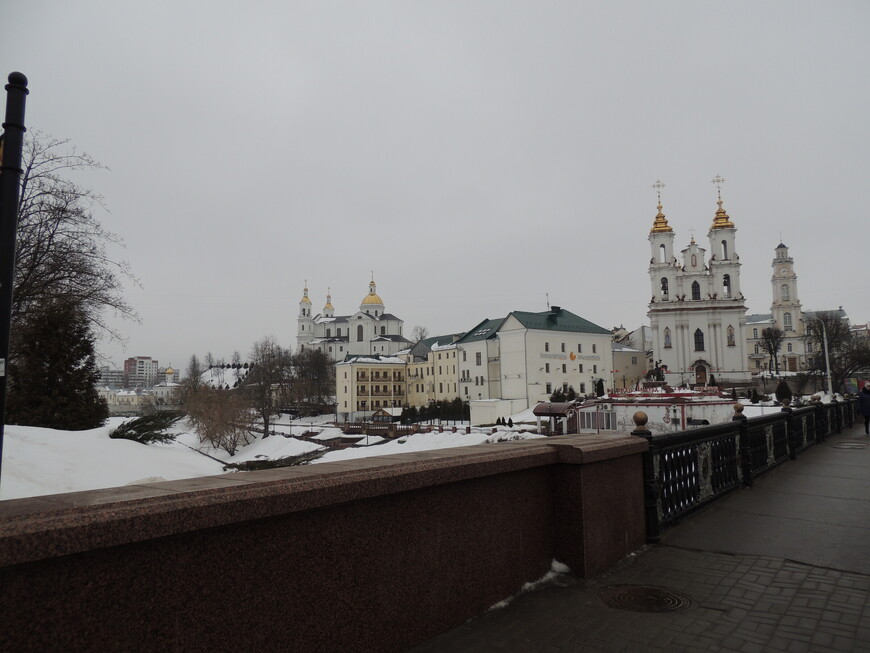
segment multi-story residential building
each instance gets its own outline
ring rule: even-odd
[[[459,396],[459,377],[456,357],[457,353],[455,342],[463,333],[443,336],[430,337],[420,341],[408,350],[398,353],[399,357],[407,361],[407,406],[421,407],[438,400],[452,400]]]
[[[98,385],[110,388],[122,388],[125,384],[125,371],[122,369],[112,369],[108,366],[104,366],[99,369],[99,378]]]
[[[359,421],[367,419],[377,409],[400,408],[406,405],[406,360],[393,356],[360,356],[350,355],[336,365],[336,384],[337,418],[342,421]]]
[[[658,211],[648,238],[652,254],[649,270],[652,293],[648,314],[651,322],[654,358],[661,363],[666,383],[676,386],[684,383],[705,384],[714,376],[718,383],[747,383],[751,377],[747,369],[746,342],[744,335],[746,308],[740,286],[740,264],[735,245],[736,228],[724,209],[720,191],[718,198],[718,208],[708,233],[711,255],[692,238],[678,260],[674,252],[674,233],[662,212],[661,195],[658,202]]]
[[[321,313],[313,316],[311,300],[308,296],[307,282],[300,302],[297,323],[297,350],[316,349],[339,362],[349,355],[355,356],[370,355],[392,356],[411,345],[410,341],[402,335],[403,321],[394,315],[386,312],[383,300],[377,293],[374,279],[369,283],[369,292],[363,299],[357,312],[350,315],[336,315],[331,300],[331,294],[327,294],[326,303]]]
[[[137,356],[125,360],[124,367],[125,387],[151,387],[157,378],[159,370],[159,366],[158,361],[148,356]]]

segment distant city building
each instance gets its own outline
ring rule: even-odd
[[[135,356],[124,361],[125,387],[153,387],[159,371],[159,362],[147,356]]]
[[[321,313],[314,316],[306,282],[299,308],[297,331],[297,343],[298,351],[314,349],[322,352],[333,360],[340,361],[349,356],[370,356],[374,355],[391,356],[413,344],[402,335],[403,321],[394,315],[386,312],[383,300],[377,293],[374,279],[369,283],[369,292],[363,299],[357,312],[350,315],[336,315],[329,293]]]
[[[124,387],[125,374],[123,369],[112,369],[108,366],[99,367],[99,378],[98,385],[117,389]]]

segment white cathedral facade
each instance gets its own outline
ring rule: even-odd
[[[363,356],[375,354],[389,356],[409,347],[412,343],[402,335],[403,321],[394,315],[386,312],[383,301],[376,291],[376,285],[373,279],[369,285],[369,293],[363,298],[358,311],[350,315],[336,316],[329,293],[321,313],[314,316],[306,282],[299,308],[297,334],[297,351],[314,349],[322,352],[335,361],[342,361],[349,355]]]
[[[723,207],[720,192],[717,210],[708,233],[709,253],[692,238],[689,244],[676,255],[674,248],[675,233],[667,222],[659,197],[658,212],[648,238],[652,254],[649,271],[652,293],[648,314],[651,325],[654,357],[664,372],[664,380],[670,385],[718,383],[736,384],[749,383],[751,375],[747,368],[745,329],[747,309],[740,285],[740,263],[735,244],[736,229]]]

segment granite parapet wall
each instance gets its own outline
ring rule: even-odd
[[[303,651],[401,651],[465,621],[544,575],[555,558],[586,578],[601,572],[644,543],[641,455],[647,442],[630,436],[565,436],[543,440],[512,442],[235,474],[0,502],[0,650],[28,651],[113,650],[137,651],[260,650]]]

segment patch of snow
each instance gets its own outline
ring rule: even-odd
[[[0,500],[120,486],[156,477],[173,480],[224,473],[221,464],[184,447],[157,445],[144,445],[130,440],[109,438],[109,433],[123,422],[125,418],[110,418],[107,425],[87,431],[63,431],[45,428],[6,425],[5,432],[2,471],[0,475]]]

